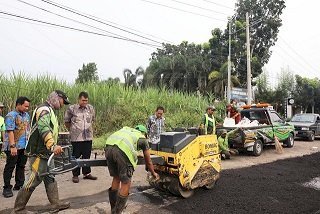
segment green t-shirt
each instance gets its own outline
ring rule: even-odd
[[[240,129],[238,128],[235,129],[227,133],[225,138],[224,138],[220,136],[219,135],[218,142],[220,152],[223,151],[228,151],[229,149],[229,145],[228,140],[229,136],[234,134],[235,133]]]
[[[2,132],[4,132],[6,128],[5,127],[4,119],[1,115],[0,118],[0,143],[2,143]]]

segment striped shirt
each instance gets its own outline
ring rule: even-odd
[[[149,138],[150,142],[154,142],[158,140],[160,138],[160,134],[165,131],[165,119],[164,117],[158,118],[157,119],[156,115],[153,115],[148,118],[147,127]]]

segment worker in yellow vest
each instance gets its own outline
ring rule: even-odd
[[[48,166],[48,159],[52,153],[57,155],[62,153],[64,149],[59,145],[57,145],[58,139],[58,132],[59,128],[58,119],[54,110],[60,110],[65,105],[71,104],[66,94],[60,90],[52,91],[45,102],[35,108],[30,124],[31,129],[25,151],[28,157],[29,167],[28,175],[22,187],[19,191],[16,198],[12,214],[29,213],[26,209],[26,205],[37,186],[43,181],[48,199],[51,204],[49,213],[57,213],[61,210],[69,208],[71,203],[67,202],[63,202],[59,200],[58,187],[57,181],[55,179],[54,175],[49,175],[39,176],[45,173],[50,169],[54,167],[54,163]]]
[[[201,132],[204,132],[201,134],[206,134],[204,135],[211,134],[216,134],[216,123],[214,115],[214,113],[216,109],[214,106],[208,106],[207,108],[200,126]]]
[[[134,128],[124,127],[118,131],[109,136],[106,142],[105,154],[109,171],[110,174],[113,178],[111,186],[108,190],[109,196],[109,201],[111,206],[111,210],[112,214],[117,213],[121,213],[125,209],[131,183],[131,179],[134,171],[137,165],[137,151],[142,150],[144,157],[146,165],[150,172],[153,176],[155,180],[159,179],[159,175],[155,172],[150,156],[149,149],[149,145],[146,138],[147,131],[146,127],[142,125],[139,125]]]

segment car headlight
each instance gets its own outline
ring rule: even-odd
[[[302,127],[301,130],[309,130],[309,127]]]

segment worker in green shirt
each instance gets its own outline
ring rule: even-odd
[[[1,115],[0,117],[0,153],[1,155],[4,140],[5,124],[4,119]],[[2,114],[3,109],[4,107],[4,105],[1,101],[0,104],[0,114]]]
[[[229,136],[232,135],[237,132],[240,128],[237,128],[233,130],[229,132],[228,133],[226,129],[221,130],[220,137],[219,135],[218,142],[219,148],[221,156],[221,159],[230,159],[231,155],[235,155],[238,154],[238,151],[234,149],[230,149],[229,147],[228,140]]]

